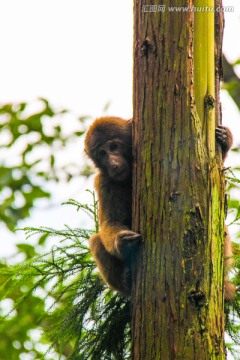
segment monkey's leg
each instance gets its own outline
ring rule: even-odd
[[[225,270],[224,284],[225,292],[225,301],[229,302],[233,301],[236,295],[236,289],[235,285],[231,283],[228,279],[228,273],[231,268],[232,265],[233,267],[233,258],[232,245],[227,226],[225,224],[225,233],[226,235],[224,243],[224,252],[225,260],[224,264]]]
[[[130,270],[128,265],[119,259],[115,257],[108,253],[103,245],[99,234],[95,234],[90,238],[89,242],[90,248],[92,255],[95,260],[100,273],[104,281],[111,289],[116,290],[125,295],[129,295],[130,293],[131,285]]]

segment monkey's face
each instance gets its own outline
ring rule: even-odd
[[[112,139],[102,144],[98,149],[98,159],[97,166],[104,171],[105,174],[115,182],[125,182],[131,179],[131,153],[129,154],[124,143],[119,139]]]

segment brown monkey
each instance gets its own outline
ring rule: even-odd
[[[236,287],[232,283],[228,281],[228,275],[227,273],[233,264],[233,256],[231,240],[229,234],[227,226],[225,224],[225,237],[224,248],[225,264],[224,262],[225,270],[226,274],[225,275],[224,285],[225,295],[225,300],[229,302],[230,301],[234,300],[234,299],[236,295]],[[227,153],[232,145],[233,140],[232,135],[229,129],[228,128],[221,125],[219,125],[216,129],[216,136],[217,140],[220,144],[222,149],[222,155],[223,161],[224,161],[227,155]]]
[[[229,269],[233,266],[233,256],[232,245],[227,226],[225,224],[225,233],[224,252],[225,260],[224,264],[225,268],[224,289],[224,293],[225,299],[228,303],[229,302],[233,301],[236,295],[236,289],[235,285],[228,280],[228,273]]]
[[[99,201],[99,210],[100,232],[90,238],[90,249],[99,269],[104,281],[113,289],[117,290],[121,293],[126,295],[130,293],[131,283],[129,263],[129,255],[141,240],[141,235],[131,231],[132,185],[132,122],[115,117],[104,117],[96,120],[88,131],[85,141],[85,151],[95,164],[99,171],[95,181],[95,188],[97,192]]]
[[[90,238],[90,248],[104,281],[112,288],[125,295],[129,294],[131,286],[129,255],[141,240],[141,235],[131,231],[132,167],[132,122],[115,117],[104,117],[96,120],[92,125],[88,131],[85,140],[85,151],[95,164],[99,171],[95,181],[95,187],[98,194],[99,202],[99,216],[101,231]],[[222,148],[223,156],[224,161],[228,151],[232,144],[232,136],[229,129],[219,125],[216,129],[216,137]],[[225,266],[228,267],[232,262],[232,251],[231,242],[226,228],[226,237],[224,251],[226,259]],[[235,286],[228,281],[226,275],[225,280],[225,296],[226,300],[232,300],[235,295]]]

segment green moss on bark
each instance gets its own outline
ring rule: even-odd
[[[135,266],[135,276],[132,300],[133,304],[132,323],[133,359],[178,359],[193,360],[224,359],[223,332],[222,257],[223,207],[224,182],[220,166],[215,159],[215,120],[214,109],[206,108],[204,102],[206,93],[210,88],[208,82],[204,91],[197,82],[193,72],[197,46],[199,52],[203,51],[194,35],[193,13],[189,12],[147,12],[143,12],[139,2],[135,0],[134,78],[134,180],[133,226],[135,230],[140,231],[143,236],[144,241]],[[204,83],[204,75],[201,67],[198,73]],[[190,6],[191,2],[186,2],[180,6]],[[168,1],[165,7],[174,6]],[[196,97],[201,110],[195,104]],[[209,56],[204,57],[208,65]],[[196,94],[201,94],[199,100]]]

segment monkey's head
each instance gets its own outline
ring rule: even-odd
[[[107,177],[116,182],[126,182],[131,179],[132,157],[132,121],[127,121],[117,117],[103,117],[95,120],[89,129],[85,139],[85,151],[87,154],[93,161],[98,169]]]

